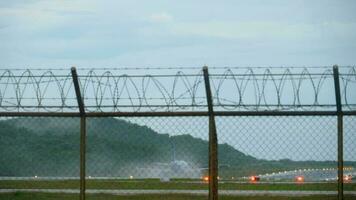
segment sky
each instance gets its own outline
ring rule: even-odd
[[[205,1],[193,0],[168,1],[164,0],[149,1],[145,0],[116,1],[102,0],[16,0],[8,1],[2,0],[0,4],[0,69],[9,68],[67,68],[74,66],[85,68],[118,67],[198,67],[205,65],[216,67],[257,66],[309,66],[356,65],[356,0],[271,0],[267,1],[259,0],[240,1],[236,0]],[[327,147],[335,145],[335,140],[326,139],[325,145],[317,149],[316,157],[307,157],[306,153],[314,149],[318,144],[314,134],[302,154],[295,154],[301,147],[297,145],[291,151],[287,152],[289,142],[282,143],[269,141],[271,151],[252,151],[253,156],[273,159],[290,158],[298,160],[302,158],[322,160],[335,158],[335,149]],[[253,143],[255,138],[262,138],[258,144],[263,148],[264,135],[260,135],[268,125],[267,121],[265,125],[255,130],[246,125],[245,130],[251,130],[253,137],[241,144],[237,142],[235,147],[247,153],[251,152],[251,147],[242,145]],[[300,132],[297,121],[293,122],[284,121],[295,126],[289,133],[296,135]],[[232,129],[220,138],[222,142],[229,142],[229,136],[236,134]],[[330,134],[335,133],[334,122],[329,126],[323,126]],[[287,153],[275,154],[281,144]],[[307,131],[302,134],[305,139],[310,132]],[[275,138],[281,137],[275,131]],[[346,157],[354,161],[356,157]],[[318,131],[317,136],[324,132]],[[346,155],[356,155],[354,152]],[[258,121],[250,125],[253,127]],[[355,143],[350,141],[349,146]],[[278,120],[273,123],[278,125]],[[295,136],[291,141],[300,136]],[[352,126],[349,130],[355,130]]]
[[[141,66],[200,67],[204,65],[219,67],[234,66],[287,66],[356,65],[356,0],[295,0],[291,1],[279,0],[264,1],[260,0],[240,1],[232,0],[210,1],[194,1],[188,0],[174,1],[159,0],[155,1],[133,0],[128,1],[60,0],[47,1],[43,0],[0,1],[0,68],[44,67],[48,68],[76,66],[81,67],[122,67]]]
[[[304,160],[337,160],[337,125],[335,117],[308,117],[304,116],[298,117],[264,117],[260,116],[256,117],[243,117],[239,116],[229,117],[217,116],[216,121],[218,140],[218,144],[227,144],[244,153],[260,159],[277,160],[281,159]],[[173,135],[180,135],[189,134],[197,138],[208,140],[208,119],[205,117],[177,117],[147,118],[123,118],[139,125],[146,125],[159,133]],[[345,126],[344,159],[350,161],[356,161],[356,155],[354,146],[356,139],[353,135],[355,129],[352,126],[356,118],[345,117]]]

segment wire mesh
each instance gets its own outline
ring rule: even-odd
[[[84,69],[78,71],[81,94],[85,105],[87,126],[86,167],[86,186],[89,199],[109,197],[102,193],[125,195],[162,195],[166,198],[182,193],[189,195],[178,198],[206,198],[209,180],[208,173],[209,121],[206,113],[207,108],[202,71],[196,68],[155,68],[148,72],[140,68],[106,69]],[[210,68],[210,79],[214,109],[216,113],[218,144],[219,193],[222,197],[247,195],[257,198],[267,194],[279,196],[308,195],[336,198],[337,190],[337,172],[338,138],[333,77],[331,68],[280,67],[276,68]],[[35,191],[63,193],[79,193],[79,179],[80,131],[77,98],[69,70],[0,70],[0,114],[33,115],[44,113],[63,117],[0,117],[0,192],[14,192],[7,189],[41,189]],[[342,108],[344,112],[344,160],[343,179],[346,199],[353,199],[356,194],[356,186],[354,182],[356,159],[355,115],[356,95],[352,92],[356,86],[355,67],[341,67],[339,72]],[[323,116],[313,112],[299,112],[299,116],[276,116],[280,110],[291,114],[295,111],[320,111]],[[124,112],[127,117],[110,117]],[[249,117],[243,111],[257,111]],[[173,115],[180,111],[180,117]],[[160,112],[166,117],[158,117]],[[264,116],[267,112],[272,116]],[[231,116],[222,116],[227,113]]]
[[[167,192],[172,192],[175,190],[204,190],[207,195],[207,182],[204,182],[202,178],[206,174],[208,165],[208,120],[204,117],[121,117],[115,118],[109,117],[107,118],[88,118],[87,127],[88,127],[87,140],[87,189],[129,190],[134,194],[140,194],[144,190],[158,191],[163,189]]]
[[[221,182],[219,187],[224,187],[224,184],[232,185],[237,190],[254,190],[256,195],[262,190],[282,191],[287,195],[305,194],[311,191],[315,194],[323,195],[333,193],[336,197],[337,185],[337,140],[336,117],[331,116],[327,116],[275,117],[252,116],[246,117],[217,117],[218,137],[220,146],[219,151],[219,163],[220,167],[219,174]],[[226,153],[227,149],[234,153]]]
[[[11,118],[1,117],[0,122],[0,189],[56,189],[60,190],[75,189],[79,189],[79,122],[78,118],[62,118],[54,117],[50,118],[44,117],[23,117]]]
[[[355,181],[356,177],[356,123],[356,116],[344,116],[344,189],[346,193],[352,191],[356,191]],[[345,199],[349,200],[353,199],[352,197],[346,196]]]

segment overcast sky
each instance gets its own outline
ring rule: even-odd
[[[68,68],[74,65],[78,67],[118,67],[143,66],[200,67],[204,65],[224,67],[229,66],[289,66],[356,65],[356,0],[255,0],[243,1],[231,0],[209,1],[188,0],[170,1],[166,0],[144,1],[129,0],[125,1],[83,0],[1,0],[0,5],[0,69],[7,68],[39,67],[52,68],[57,67]],[[335,140],[326,139],[323,146],[319,148],[317,137],[322,131],[310,136],[307,129],[305,134],[309,134],[310,139],[305,151],[295,154],[301,149],[297,145],[288,152],[275,157],[276,152],[281,145],[287,150],[291,140],[296,140],[297,137],[274,142],[269,141],[271,153],[250,150],[250,146],[239,145],[238,141],[230,145],[254,156],[272,159],[288,158],[297,159],[335,159]],[[253,143],[256,138],[262,142],[257,144],[263,147],[264,135],[259,135],[269,125],[266,121],[265,126],[261,126],[261,131],[247,127],[244,128],[256,136],[243,144]],[[299,131],[299,122],[285,122],[293,125],[289,133],[296,135]],[[230,138],[235,132],[231,129],[221,138],[221,142],[231,142]],[[325,125],[313,130],[324,128],[331,133],[335,133],[335,123],[329,123],[333,127]],[[315,157],[308,157],[304,155],[317,146],[319,154],[310,155]],[[353,151],[346,151],[346,159],[355,159],[355,157],[347,157],[347,155],[356,155]],[[347,140],[350,147],[354,142],[353,138]],[[275,139],[281,136],[274,132]],[[349,130],[355,130],[352,126]],[[268,129],[269,133],[274,129]],[[278,119],[275,124],[279,125]]]
[[[0,1],[0,64],[1,68],[16,67],[66,67],[74,65],[83,67],[157,66],[201,66],[205,64],[212,66],[235,66],[328,65],[336,64],[343,65],[354,65],[356,61],[356,1],[350,0],[296,0],[290,1],[282,0],[264,1],[260,0],[240,1],[233,0],[215,1],[193,1],[189,0],[171,1],[164,0],[150,1],[129,1],[59,0],[48,1],[36,0]]]

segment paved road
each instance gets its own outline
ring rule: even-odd
[[[266,195],[275,196],[298,196],[321,195],[336,195],[338,191],[285,191],[279,190],[275,191],[259,190],[245,190],[241,191],[237,190],[219,190],[219,194],[223,195],[240,196]],[[118,195],[128,195],[149,194],[180,194],[203,195],[207,195],[209,191],[205,190],[101,190],[89,189],[85,191],[88,194],[98,194],[98,193]],[[28,192],[32,192],[55,193],[72,193],[76,194],[80,191],[76,189],[0,189],[0,193]],[[356,195],[356,191],[344,191],[344,194],[352,195]]]

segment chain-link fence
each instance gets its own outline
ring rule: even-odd
[[[284,73],[280,68],[275,72],[262,73],[260,68],[255,74],[250,70],[243,74],[228,70],[222,74],[215,72],[211,75],[211,86],[206,84],[207,73],[167,75],[114,75],[109,73],[99,76],[92,71],[86,76],[73,76],[74,84],[70,84],[70,76],[49,74],[37,77],[27,72],[20,76],[6,74],[0,77],[0,198],[34,199],[38,198],[107,199],[218,199],[237,199],[241,198],[256,199],[288,199],[289,195],[298,200],[308,196],[312,199],[354,199],[356,195],[355,177],[356,173],[356,119],[354,94],[349,94],[354,85],[352,68],[350,73],[340,75],[342,110],[336,110],[335,93],[333,74],[328,70],[296,73]],[[36,94],[34,99],[24,85],[31,85]],[[217,148],[217,164],[213,159]],[[211,89],[211,93],[210,97],[204,93]],[[59,93],[60,98],[50,97]],[[9,86],[16,90],[10,91]],[[167,89],[171,83],[172,89]]]
[[[201,168],[208,166],[208,144],[207,139],[208,135],[207,120],[201,117],[187,117],[183,118],[171,117],[163,118],[159,117],[131,118],[88,118],[87,167],[87,176],[96,177],[110,177],[120,179],[158,179],[162,181],[168,181],[172,179],[190,178],[199,180],[202,175]]]
[[[355,166],[356,160],[356,117],[355,115],[353,116],[345,116],[344,119],[344,180],[345,184],[344,189],[347,192],[352,192],[356,191],[355,183],[356,175],[356,164]],[[352,197],[347,197],[349,198],[344,198],[347,199],[352,199]]]
[[[251,173],[266,174],[262,176],[268,180],[277,180],[282,179],[294,182],[293,174],[286,174],[286,177],[278,176],[287,171],[310,169],[318,165],[321,169],[336,167],[337,155],[336,117],[307,116],[289,117],[285,116],[279,117],[265,117],[261,116],[255,117],[218,117],[217,121],[219,136],[219,143],[230,145],[244,154],[245,158],[253,163],[257,163],[261,161],[271,161],[270,163],[266,162],[266,166],[261,165],[258,169],[252,169],[250,164],[246,161],[246,172],[245,176],[251,175]],[[230,159],[240,163],[242,158],[235,159],[226,157],[221,157],[219,162],[226,162]],[[324,177],[310,177],[312,181],[322,180]],[[269,163],[272,167],[267,167]],[[270,174],[275,174],[275,177]]]
[[[79,148],[79,118],[40,117],[1,117],[0,123],[0,189],[79,189],[79,156],[78,152]]]

